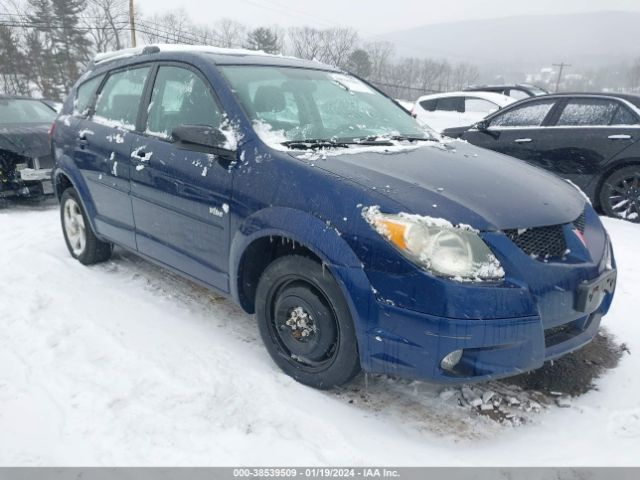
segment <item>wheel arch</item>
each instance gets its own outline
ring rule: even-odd
[[[600,196],[602,187],[607,178],[608,178],[616,171],[623,168],[636,165],[640,168],[640,156],[635,156],[633,157],[628,157],[617,159],[606,165],[604,170],[599,176],[594,193],[594,207],[601,208],[600,201]]]
[[[362,263],[345,240],[340,235],[336,229],[309,213],[287,207],[273,207],[257,212],[246,219],[238,229],[231,242],[229,261],[230,294],[249,313],[255,312],[254,297],[257,283],[264,269],[274,260],[285,254],[297,254],[310,257],[326,266],[338,283],[355,319],[362,315],[362,305],[358,295],[354,295],[354,287],[366,288],[369,295],[370,289],[368,279],[362,267]],[[285,248],[274,248],[278,243]]]

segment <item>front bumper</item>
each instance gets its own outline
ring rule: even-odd
[[[50,195],[54,194],[53,185],[51,177],[52,169],[44,168],[39,169],[29,168],[20,168],[16,173],[12,181],[0,184],[0,198],[9,198],[13,197],[22,198],[27,198],[38,197],[44,195]]]
[[[544,362],[555,359],[579,348],[590,342],[597,333],[602,317],[608,310],[613,294],[607,292],[596,309],[553,327],[545,327],[540,317],[536,316],[486,320],[476,319],[456,319],[436,317],[382,303],[378,305],[377,326],[366,333],[367,353],[363,366],[367,371],[427,380],[439,383],[465,383],[483,381],[515,375],[541,367]],[[452,370],[442,369],[441,363],[444,357],[457,350],[463,350],[461,359]]]

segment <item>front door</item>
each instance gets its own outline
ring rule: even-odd
[[[475,127],[464,133],[463,138],[472,144],[534,163],[539,163],[541,156],[544,155],[540,143],[540,138],[546,127],[544,126],[556,102],[552,99],[530,101],[522,105],[510,108],[491,117],[485,129],[481,130]]]
[[[228,291],[229,208],[233,175],[227,163],[209,153],[182,148],[173,141],[171,134],[174,128],[181,125],[203,125],[219,128],[224,118],[209,83],[197,71],[185,65],[167,64],[159,66],[150,95],[144,132],[137,135],[132,145],[131,193],[138,251],[146,255],[223,291]]]

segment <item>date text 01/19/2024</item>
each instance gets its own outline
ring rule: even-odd
[[[235,477],[284,478],[293,478],[297,477],[308,478],[397,478],[400,476],[398,471],[394,469],[380,468],[291,468],[239,468],[233,470],[233,476]]]

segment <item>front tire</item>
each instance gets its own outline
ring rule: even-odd
[[[276,364],[286,373],[301,383],[320,389],[327,389],[344,384],[353,378],[360,370],[355,329],[348,306],[337,283],[328,270],[309,258],[294,255],[278,258],[268,266],[260,278],[256,294],[256,311],[261,335],[266,347]]]
[[[601,188],[599,198],[601,208],[606,215],[612,217],[625,219],[636,223],[640,223],[640,165],[632,165],[634,166],[625,167],[615,171],[605,179]]]
[[[61,220],[63,233],[68,250],[72,256],[85,265],[90,265],[106,261],[110,258],[112,251],[112,244],[99,240],[94,234],[92,230],[85,211],[74,188],[67,188],[61,196],[60,205]]]

